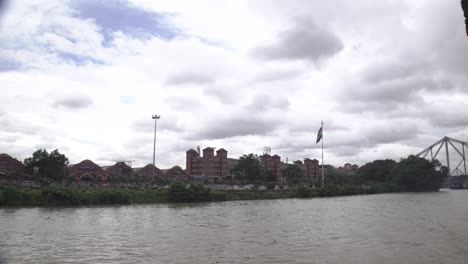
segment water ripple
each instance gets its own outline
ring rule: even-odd
[[[409,263],[465,263],[468,258],[468,214],[468,191],[444,191],[437,193],[410,193],[316,199],[300,199],[266,200],[174,205],[145,205],[69,208],[14,208],[0,209],[0,263],[209,263]]]

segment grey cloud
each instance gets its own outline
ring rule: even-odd
[[[245,108],[252,111],[263,111],[277,109],[283,110],[287,110],[288,109],[290,104],[288,99],[283,97],[274,97],[270,95],[266,94],[258,94],[253,97],[252,102]]]
[[[303,122],[309,118],[306,116],[297,116],[297,120],[291,120],[289,124],[289,131],[292,133],[299,133],[306,132],[314,134],[314,133],[318,132],[319,128],[320,128],[320,123],[317,119],[314,126],[314,122]],[[327,132],[330,131],[347,131],[349,128],[344,125],[332,120],[327,120],[324,125],[324,129],[325,128]]]
[[[349,156],[356,155],[366,148],[371,148],[379,145],[391,143],[398,143],[412,141],[421,133],[418,124],[411,120],[402,119],[404,120],[394,120],[386,122],[382,122],[374,121],[372,125],[362,122],[363,126],[356,129],[347,131],[343,130],[324,130],[325,149],[338,156]],[[308,133],[300,133],[288,139],[284,139],[273,147],[292,152],[302,152],[308,149],[321,149],[321,144],[315,144],[315,131]]]
[[[208,87],[203,91],[205,95],[212,96],[218,99],[221,103],[226,104],[233,104],[237,102],[238,96],[240,94],[233,92],[237,90],[236,89],[232,87],[226,86],[227,87],[215,86],[211,86],[213,87]]]
[[[352,88],[346,88],[339,96],[341,103],[335,107],[336,110],[347,113],[360,113],[365,112],[378,113],[386,115],[397,112],[404,114],[404,110],[411,104],[424,105],[424,100],[422,94],[427,93],[434,94],[446,92],[454,89],[453,84],[447,80],[438,80],[425,77],[412,77],[403,79],[395,79],[373,84],[361,83],[351,85]]]
[[[430,124],[434,126],[446,128],[468,127],[468,105],[464,103],[460,103],[456,104],[449,102],[443,102],[435,105],[427,106],[428,109],[423,113],[425,117],[429,120]]]
[[[386,114],[394,112],[392,111],[399,108],[399,102],[375,102],[362,100],[358,98],[351,97],[347,99],[341,98],[342,102],[333,108],[334,111],[345,113],[357,113],[361,114],[366,113],[380,113],[378,114],[384,113]]]
[[[158,131],[163,131],[180,132],[184,130],[184,129],[177,120],[162,117],[162,118],[158,120],[157,127]],[[131,125],[131,126],[134,131],[143,132],[149,132],[153,133],[154,131],[154,127],[155,123],[153,119],[152,120],[150,115],[146,118],[141,118],[134,121]]]
[[[7,10],[10,0],[0,0],[0,18],[2,14],[3,16],[3,13]],[[2,260],[0,257],[0,262],[1,264],[1,260]]]
[[[406,122],[391,122],[391,121],[387,124],[381,126],[377,126],[367,131],[365,140],[371,144],[382,144],[398,142],[404,140],[410,140],[415,137],[421,132],[417,124],[413,123],[415,122],[411,120]]]
[[[29,123],[24,122],[15,118],[10,118],[6,116],[2,116],[4,117],[0,120],[0,128],[1,126],[3,132],[17,133],[24,134],[36,134],[40,132],[40,127]]]
[[[354,156],[362,152],[363,148],[352,146],[341,146],[339,147],[333,148],[329,150],[332,153],[336,156],[339,157],[349,157]]]
[[[56,100],[53,105],[56,107],[63,107],[71,109],[79,109],[88,107],[93,104],[93,100],[89,97],[85,95],[70,95],[68,97]]]
[[[407,101],[415,100],[418,92],[424,90],[433,92],[436,91],[445,91],[453,87],[449,81],[443,80],[437,80],[422,78],[417,78],[413,79],[401,79],[384,82],[375,86],[369,86],[365,89],[357,91],[349,91],[359,98],[364,100],[381,101],[387,102],[392,101],[404,102]]]
[[[179,110],[177,111],[184,110],[189,110],[201,106],[201,104],[198,98],[194,97],[180,96],[173,96],[166,98],[165,103],[171,106],[174,110]]]
[[[298,19],[295,27],[279,33],[275,44],[256,47],[252,52],[252,56],[265,60],[294,60],[303,59],[315,62],[328,58],[340,52],[344,47],[343,43],[337,36],[323,28],[321,28],[311,21],[303,19]]]
[[[260,73],[255,76],[255,81],[264,82],[271,82],[290,79],[300,76],[302,73],[301,71],[293,70],[285,70],[281,71],[275,70],[276,71],[272,71],[264,72]]]
[[[213,78],[203,74],[192,72],[181,72],[183,73],[179,73],[169,76],[166,80],[165,84],[170,85],[177,85],[196,84],[201,85],[214,83],[214,82]]]
[[[263,118],[259,116],[247,115],[243,115],[245,116],[228,117],[224,119],[214,120],[200,130],[194,133],[189,139],[203,140],[210,139],[222,139],[240,136],[259,135],[267,135],[273,132],[279,126],[280,122],[277,120],[269,118]]]
[[[403,58],[398,62],[376,63],[370,66],[364,71],[363,76],[364,81],[372,84],[379,83],[383,81],[388,81],[398,79],[404,79],[420,73],[428,73],[432,68],[431,64],[426,62],[408,59]]]

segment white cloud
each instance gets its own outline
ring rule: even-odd
[[[145,165],[152,160],[153,128],[152,114],[163,115],[158,122],[157,154],[159,167],[184,166],[185,150],[200,145],[226,148],[233,157],[250,152],[261,153],[263,146],[271,146],[274,152],[291,160],[307,157],[318,158],[320,154],[319,146],[315,144],[315,135],[321,120],[325,120],[326,161],[338,166],[345,162],[362,163],[381,158],[399,158],[425,147],[446,134],[455,135],[468,142],[468,125],[462,117],[468,90],[466,38],[459,3],[430,1],[354,1],[334,0],[323,3],[312,1],[285,2],[281,1],[206,1],[198,2],[133,0],[134,7],[146,14],[164,14],[164,22],[175,36],[165,38],[162,33],[118,30],[118,24],[112,24],[112,32],[103,32],[103,24],[76,14],[77,10],[66,1],[15,1],[3,16],[0,25],[0,81],[2,88],[0,123],[1,148],[22,160],[39,147],[57,148],[66,153],[72,163],[88,158],[104,165],[117,160],[136,160],[135,166]],[[260,61],[251,55],[253,51],[260,52],[264,59]]]

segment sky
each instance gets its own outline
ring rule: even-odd
[[[250,153],[261,154],[265,146],[288,161],[306,158],[321,158],[321,144],[316,144],[316,135],[323,119],[325,163],[340,166],[347,162],[361,165],[376,159],[399,159],[419,152],[445,135],[468,142],[468,39],[465,32],[463,14],[458,0],[441,1],[437,0],[337,0],[321,1],[299,0],[168,1],[150,0],[32,0],[28,1],[7,1],[0,15],[0,153],[7,153],[22,161],[38,149],[57,150],[67,155],[72,164],[88,158],[101,165],[110,165],[118,161],[132,161],[136,167],[151,163],[153,154],[154,114],[162,115],[157,124],[156,165],[162,169],[178,165],[185,168],[185,151],[196,146],[225,148],[232,159]]]

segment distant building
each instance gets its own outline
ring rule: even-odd
[[[134,170],[124,162],[118,162],[112,166],[108,167],[105,171],[108,176],[111,177],[131,176],[135,175],[134,174]]]
[[[304,167],[303,165],[304,174],[305,178],[310,182],[316,182],[318,179],[318,177],[321,177],[321,172],[319,169],[319,161],[316,159],[310,160],[312,159],[306,158],[304,160]]]
[[[175,180],[173,179],[180,180],[185,180],[189,179],[189,176],[185,170],[178,166],[175,166],[170,169],[164,171],[163,176],[165,178],[171,180]]]
[[[79,182],[83,180],[105,180],[107,176],[107,175],[102,168],[90,160],[87,159],[80,162],[81,163],[73,164],[68,166],[69,171],[69,175],[74,178]]]
[[[356,164],[345,163],[344,165],[336,170],[336,172],[346,176],[352,176],[357,174],[359,170],[359,166]]]
[[[236,159],[229,159],[227,156],[228,151],[223,148],[217,150],[215,155],[214,148],[208,147],[203,150],[203,154],[202,156],[196,151],[192,149],[186,151],[186,172],[191,178],[196,179],[202,180],[210,182],[221,182],[233,180],[233,176],[230,172],[233,167],[237,164],[238,160]]]
[[[152,164],[148,164],[144,167],[140,168],[135,168],[135,174],[139,176],[146,177],[159,177],[157,178],[163,177],[163,172],[158,168]]]
[[[308,182],[313,183],[317,181],[321,176],[321,168],[319,165],[319,161],[316,159],[304,158],[304,161],[298,160],[294,162],[295,165],[302,169],[304,177],[304,179]]]
[[[283,177],[282,172],[282,171],[285,167],[285,163],[281,162],[281,158],[280,156],[275,154],[276,155],[271,156],[268,154],[263,154],[260,158],[260,165],[272,174],[274,178],[278,181],[281,181]]]
[[[0,154],[0,178],[6,178],[16,176],[14,177],[18,176],[22,177],[26,175],[26,170],[24,166],[21,162],[16,159],[13,158],[7,154]]]

